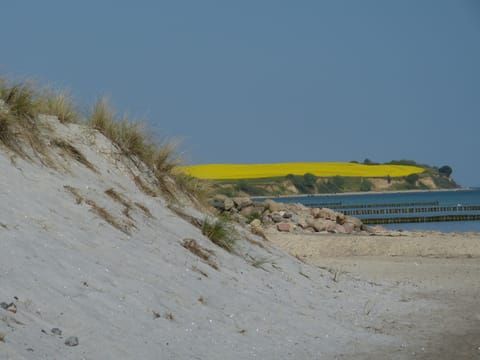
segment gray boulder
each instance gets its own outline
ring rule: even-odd
[[[218,209],[225,211],[228,211],[235,207],[234,206],[234,201],[230,198],[224,195],[218,194],[220,195],[216,195],[213,202],[213,206]]]

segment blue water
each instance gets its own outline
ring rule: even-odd
[[[310,207],[327,207],[343,212],[352,212],[350,215],[363,219],[390,218],[448,215],[480,215],[480,189],[471,189],[467,190],[446,191],[409,192],[387,193],[343,194],[296,197],[277,198],[273,200],[289,203],[301,203]],[[435,230],[445,232],[464,232],[473,231],[480,232],[480,220],[475,220],[465,221],[428,222],[418,223],[398,223],[381,225],[389,229],[416,230]]]

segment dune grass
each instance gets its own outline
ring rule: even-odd
[[[319,177],[332,177],[336,176],[353,177],[399,177],[424,172],[423,168],[413,166],[401,165],[367,165],[355,163],[339,162],[298,162],[296,163],[249,164],[210,164],[186,166],[181,167],[180,170],[191,176],[201,179],[220,180],[254,179],[283,177],[290,174],[297,175],[302,175],[309,173]]]
[[[27,140],[33,147],[38,142],[37,135],[38,132],[35,126],[34,118],[37,114],[38,105],[35,99],[35,92],[32,85],[28,83],[10,84],[3,78],[0,82],[0,99],[2,102],[2,106],[0,110],[0,141],[13,151],[20,155],[25,156],[21,146],[21,140]]]
[[[41,93],[38,108],[38,112],[44,114],[57,116],[60,122],[65,123],[75,123],[79,121],[80,115],[76,108],[73,100],[71,96],[68,92],[64,91],[55,92],[54,90],[46,90]]]
[[[114,111],[109,105],[105,97],[97,101],[88,120],[88,124],[93,128],[99,131],[119,146],[122,151],[128,156],[136,156],[148,165],[152,165],[157,149],[140,123],[136,122],[131,122],[125,117],[118,119]]]
[[[65,91],[56,91],[51,88],[41,87],[32,82],[26,81],[13,83],[4,78],[0,78],[0,143],[21,157],[27,159],[32,159],[28,151],[28,145],[45,165],[56,167],[49,157],[44,137],[41,134],[41,128],[39,118],[40,114],[55,116],[63,123],[76,123],[80,122],[81,115],[70,94]],[[118,117],[114,110],[110,107],[106,98],[100,98],[95,104],[89,114],[85,115],[86,125],[101,132],[121,149],[121,151],[139,166],[142,161],[156,178],[158,189],[151,189],[144,183],[138,186],[154,197],[159,193],[169,191],[166,182],[166,177],[173,178],[178,185],[179,189],[195,198],[203,199],[206,187],[201,185],[198,179],[191,178],[183,173],[174,170],[183,163],[177,152],[177,142],[173,141],[160,142],[154,141],[152,137],[141,122],[129,120],[126,116]],[[58,139],[52,144],[94,171],[93,166],[74,148],[67,143]],[[141,183],[141,178],[135,179],[137,185]]]
[[[0,99],[2,99],[7,107],[10,114],[17,119],[23,119],[27,118],[33,120],[40,114],[57,116],[61,122],[78,122],[79,114],[70,95],[64,91],[57,91],[41,87],[32,82],[26,81],[12,84],[5,79],[0,79]]]
[[[125,155],[133,159],[140,160],[150,168],[161,183],[163,176],[168,175],[174,176],[173,170],[181,164],[180,157],[176,154],[177,144],[173,141],[162,143],[155,142],[146,130],[142,123],[137,121],[131,121],[126,117],[119,118],[116,114],[114,110],[110,107],[106,98],[101,98],[96,102],[88,120],[89,126],[99,131],[103,134],[119,147]]]
[[[57,116],[64,121],[72,121],[76,120],[76,114],[73,109],[73,103],[68,101],[66,96],[57,94],[52,91],[47,91],[32,82],[26,81],[12,84],[5,79],[0,79],[0,141],[8,148],[24,158],[30,158],[21,144],[27,144],[38,156],[44,164],[54,167],[53,163],[48,155],[47,146],[41,136],[38,118],[39,114],[45,114]]]

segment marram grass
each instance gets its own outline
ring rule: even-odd
[[[331,177],[335,176],[356,177],[402,177],[412,174],[425,172],[421,167],[402,165],[367,165],[355,163],[339,162],[296,162],[294,163],[250,164],[209,164],[185,166],[179,168],[180,170],[191,176],[201,179],[218,180],[253,179],[283,177],[289,174],[298,175],[303,175],[306,173],[310,173],[320,177]]]

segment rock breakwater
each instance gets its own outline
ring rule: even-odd
[[[213,199],[212,204],[218,212],[232,215],[237,217],[239,221],[249,225],[253,231],[259,233],[265,230],[275,230],[281,232],[304,233],[337,233],[342,234],[383,235],[390,233],[380,226],[369,226],[365,224],[359,219],[355,217],[345,215],[328,208],[310,208],[302,204],[296,203],[283,203],[268,199],[262,202],[255,202],[248,198],[232,198],[222,195],[218,195]]]

